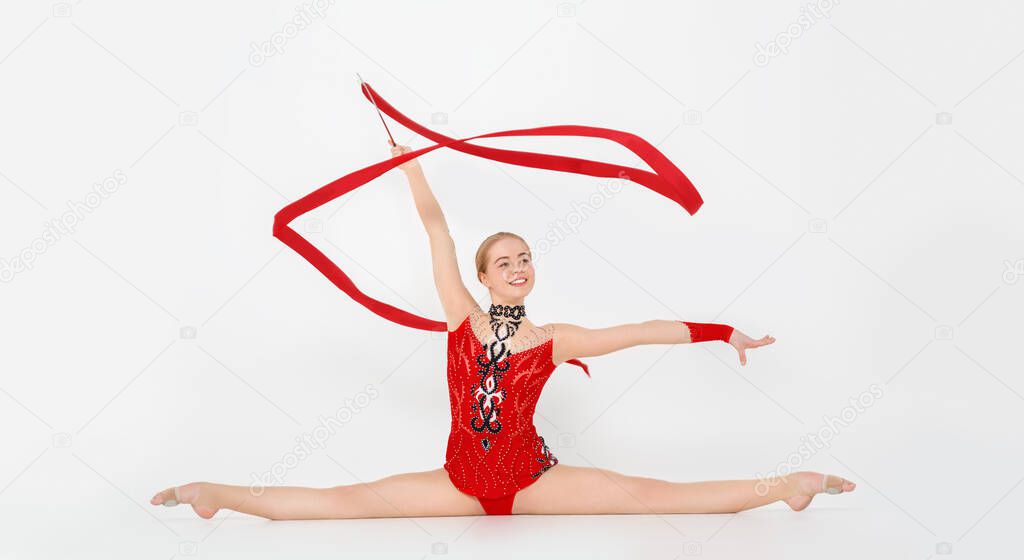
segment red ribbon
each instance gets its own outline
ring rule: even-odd
[[[289,225],[296,218],[361,186],[403,163],[442,147],[446,147],[475,156],[516,165],[599,177],[627,179],[647,187],[679,204],[692,215],[699,209],[703,201],[693,184],[671,161],[647,141],[631,133],[605,128],[574,125],[561,125],[495,132],[462,139],[454,139],[426,128],[399,112],[365,82],[361,87],[364,96],[395,121],[437,143],[360,169],[333,181],[283,208],[275,215],[273,234],[307,260],[339,288],[355,300],[379,316],[405,326],[432,331],[447,331],[447,323],[428,319],[395,307],[364,294],[339,267]],[[621,165],[570,157],[478,146],[467,142],[473,139],[514,136],[577,136],[601,138],[616,142],[633,152],[652,168],[653,172]]]

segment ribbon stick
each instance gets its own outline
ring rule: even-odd
[[[626,179],[644,186],[679,204],[692,216],[704,202],[690,180],[665,156],[652,145],[635,134],[606,128],[575,125],[560,125],[494,132],[461,139],[451,138],[416,123],[393,107],[365,82],[361,82],[362,93],[379,110],[407,128],[436,143],[430,146],[399,155],[352,172],[325,185],[283,208],[275,215],[273,234],[308,261],[341,290],[371,311],[384,318],[409,327],[433,331],[447,331],[447,323],[426,318],[387,304],[363,293],[337,265],[290,226],[296,218],[369,182],[399,165],[440,148],[449,148],[478,157],[520,166],[579,174],[597,177]],[[577,136],[607,139],[624,146],[643,160],[653,171],[648,171],[621,165],[563,156],[478,146],[468,142],[475,139],[519,136]]]
[[[394,147],[396,146],[393,136],[391,134],[386,122],[383,117],[380,110],[377,106],[375,101],[371,95],[369,99],[373,104],[382,123],[388,135],[391,146]],[[357,77],[362,87],[365,83],[357,72]]]

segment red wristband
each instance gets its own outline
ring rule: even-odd
[[[724,342],[728,342],[733,332],[734,328],[728,325],[720,324],[690,323],[692,322],[678,321],[684,324],[689,328],[690,334],[691,342],[702,342],[716,340],[720,340]]]

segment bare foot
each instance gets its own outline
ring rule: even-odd
[[[801,511],[807,507],[817,493],[824,492],[831,494],[836,494],[853,491],[857,484],[837,476],[807,471],[795,472],[788,478],[791,486],[793,495],[784,501],[795,511]]]
[[[196,482],[177,487],[169,488],[155,495],[151,500],[151,504],[156,505],[175,506],[181,503],[190,504],[197,515],[205,519],[211,519],[219,509],[213,501],[212,493],[204,490],[209,488],[208,483]]]

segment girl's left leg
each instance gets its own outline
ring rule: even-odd
[[[729,480],[698,482],[674,482],[644,477],[624,475],[607,469],[570,466],[563,463],[552,467],[535,482],[517,494],[513,507],[513,513],[532,514],[659,514],[682,513],[735,513],[783,500],[794,510],[799,511],[807,507],[815,494],[831,489],[836,493],[853,491],[855,484],[840,477],[805,471],[778,478],[768,483],[757,480]]]

